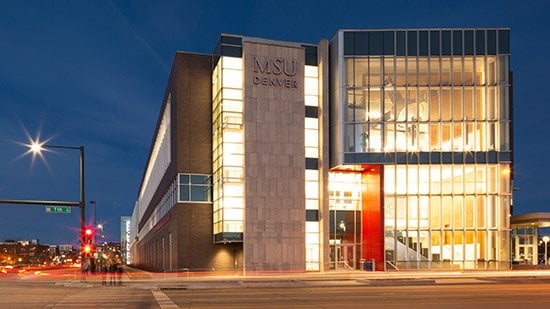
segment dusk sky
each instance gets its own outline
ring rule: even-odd
[[[177,50],[211,54],[221,32],[308,43],[330,38],[339,28],[348,29],[471,27],[510,27],[511,68],[514,73],[513,97],[514,106],[515,179],[514,213],[550,211],[550,169],[543,159],[550,153],[550,102],[546,96],[549,86],[550,58],[546,55],[550,49],[550,1],[264,1],[4,1],[0,2],[0,199],[79,200],[79,152],[68,150],[45,153],[44,160],[24,154],[28,149],[20,144],[37,137],[53,145],[86,146],[86,198],[97,202],[97,221],[106,225],[106,240],[119,241],[120,216],[131,215],[136,198],[174,54]],[[38,238],[42,244],[76,243],[80,212],[76,207],[70,215],[45,213],[44,206],[0,205],[0,240]],[[88,206],[87,217],[93,217],[93,209]]]

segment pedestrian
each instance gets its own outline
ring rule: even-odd
[[[116,285],[116,280],[115,275],[116,277],[117,268],[116,263],[113,261],[111,261],[109,268],[110,284],[108,285]]]
[[[122,264],[118,263],[117,264],[117,281],[119,286],[123,285],[122,284],[122,275],[123,271]]]
[[[92,270],[92,262],[91,257],[87,257],[85,261],[85,271],[86,275],[90,275]]]
[[[95,274],[96,270],[96,262],[94,258],[92,257],[89,258],[90,266],[90,274],[93,275]]]
[[[102,278],[102,286],[106,286],[107,285],[106,281],[108,270],[108,266],[107,261],[102,261],[100,265]]]

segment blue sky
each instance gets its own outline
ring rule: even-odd
[[[545,154],[549,153],[550,122],[546,119],[550,108],[546,95],[550,60],[546,55],[550,47],[549,1],[532,1],[521,3],[513,1],[130,1],[1,1],[0,9],[0,198],[78,200],[78,151],[61,151],[46,154],[47,165],[29,156],[19,157],[27,150],[16,142],[27,141],[26,131],[33,137],[38,135],[54,144],[86,147],[87,200],[97,200],[97,219],[105,224],[107,240],[118,240],[120,215],[130,215],[137,193],[174,53],[178,50],[211,53],[220,33],[232,33],[292,41],[315,43],[324,38],[330,38],[338,28],[498,27],[511,27],[511,67],[514,72],[516,188],[514,204],[516,213],[550,210],[548,167],[544,162]],[[0,205],[0,238],[38,238],[44,243],[77,243],[78,209],[70,215],[45,214],[43,207]]]

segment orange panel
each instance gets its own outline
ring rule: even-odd
[[[383,187],[383,165],[363,165],[362,180],[363,189],[362,192],[362,221],[361,228],[362,250],[362,258],[369,262],[374,260],[376,270],[384,270],[384,207],[383,198],[384,194]]]

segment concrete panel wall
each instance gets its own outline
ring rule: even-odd
[[[321,126],[319,131],[320,137],[320,156],[319,160],[320,176],[320,216],[321,232],[320,239],[321,247],[320,270],[325,271],[329,270],[330,264],[329,229],[330,220],[329,201],[328,178],[328,173],[330,168],[329,155],[329,72],[329,42],[323,39],[318,46],[318,56],[319,80],[319,115]]]
[[[305,188],[304,119],[305,115],[304,98],[304,49],[296,46],[284,46],[253,42],[243,42],[243,58],[245,67],[244,94],[245,110],[244,115],[245,145],[245,190],[244,264],[246,271],[263,270],[305,270]]]

